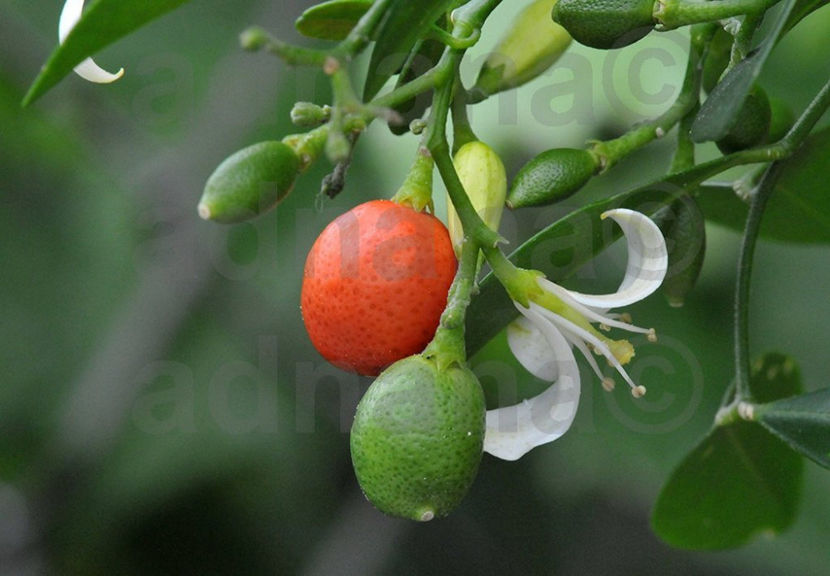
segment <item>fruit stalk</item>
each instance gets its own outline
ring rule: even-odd
[[[457,272],[449,291],[446,308],[442,314],[438,328],[432,341],[425,349],[423,355],[427,357],[434,357],[439,369],[443,370],[455,362],[462,365],[466,362],[465,329],[465,323],[466,311],[471,301],[473,291],[476,285],[475,280],[477,269],[479,249],[475,242],[469,239],[463,244]]]
[[[601,160],[601,170],[605,171],[621,159],[639,148],[664,135],[699,103],[700,69],[700,59],[706,43],[706,36],[714,33],[714,29],[709,29],[707,34],[692,34],[693,41],[690,48],[686,72],[680,94],[670,108],[660,116],[648,122],[642,124],[618,138],[608,141],[595,143],[592,150]]]
[[[715,21],[747,14],[762,13],[780,0],[714,0],[703,2],[696,0],[659,0],[655,3],[653,14],[658,23],[658,28],[662,30],[668,30],[691,24]]]

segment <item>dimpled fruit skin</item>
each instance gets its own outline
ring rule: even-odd
[[[638,41],[651,31],[654,21],[652,14],[654,0],[559,0],[553,9],[552,15],[554,20],[565,28],[575,40],[587,46],[603,49],[619,48]]]
[[[334,220],[318,237],[307,258],[304,274],[301,301],[304,322],[312,342],[321,355],[337,367],[375,377],[385,367],[402,358],[421,351],[432,338],[439,322],[456,269],[456,260],[446,227],[433,216],[384,200],[375,200],[358,206]]]
[[[566,199],[581,189],[597,170],[596,162],[589,151],[582,149],[559,148],[542,152],[522,167],[514,179],[507,200],[507,205],[512,208],[516,208],[549,204]]]
[[[351,453],[356,475],[367,498],[378,508],[387,514],[422,521],[446,515],[459,504],[475,478],[481,458],[485,425],[485,404],[479,381],[468,368],[454,364],[442,372],[432,360],[416,355],[396,363],[380,375],[359,403],[351,434]]]

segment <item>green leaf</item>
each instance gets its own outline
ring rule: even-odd
[[[737,547],[746,543],[754,536],[768,531],[779,533],[788,527],[795,518],[800,492],[803,460],[780,441],[753,423],[739,422],[732,425],[714,429],[678,467],[662,490],[653,513],[652,526],[659,537],[672,546],[688,549],[721,549]]]
[[[696,142],[716,141],[722,139],[732,129],[741,108],[774,46],[782,33],[797,0],[786,0],[778,11],[772,29],[756,51],[732,68],[710,94],[701,107],[691,129],[692,140]]]
[[[830,244],[830,196],[826,193],[827,183],[830,178],[830,165],[826,160],[830,155],[830,127],[810,136],[801,148],[789,159],[785,161],[783,170],[776,184],[776,190],[767,207],[761,229],[761,236],[767,239],[788,242],[810,244]],[[708,221],[717,223],[736,230],[743,230],[749,206],[739,200],[729,186],[702,186],[697,198]]]
[[[664,183],[657,183],[595,202],[572,212],[536,234],[509,256],[517,266],[539,270],[555,281],[565,278],[621,237],[621,230],[615,224],[600,218],[603,212],[616,208],[628,208],[650,215],[667,205],[683,193],[683,189]],[[468,353],[473,354],[493,337],[519,314],[498,281],[491,273],[481,281],[479,294],[473,300],[467,314],[466,334]]]
[[[796,516],[800,495],[803,460],[783,443],[755,423],[739,420],[716,428],[677,466],[661,492],[652,515],[652,526],[656,533],[670,545],[687,549],[722,549],[741,546],[760,533],[779,533],[791,525]],[[780,397],[798,392],[800,386],[798,373],[791,359],[779,354],[768,354],[754,364],[750,385],[755,396],[761,398]]]
[[[135,0],[96,0],[89,5],[78,23],[63,43],[55,49],[30,88],[23,101],[24,106],[32,103],[55,85],[72,71],[74,67],[86,58],[151,21],[177,8],[189,0],[156,0],[151,2]],[[55,28],[57,36],[57,21]]]
[[[804,18],[813,12],[826,5],[830,0],[798,0],[788,19],[784,30],[788,31],[794,27]]]
[[[755,401],[761,403],[767,403],[794,396],[802,393],[801,376],[800,371],[792,358],[786,355],[778,353],[767,353],[753,361],[751,370],[750,390]]]
[[[295,26],[299,32],[308,37],[325,40],[338,41],[345,38],[364,14],[368,11],[372,4],[373,0],[331,0],[311,7],[304,11],[296,21]]]
[[[390,78],[400,70],[408,58],[417,41],[436,21],[444,13],[455,4],[455,0],[425,0],[418,2],[407,0],[392,0],[386,13],[378,28],[376,43],[372,54],[364,88],[364,99],[368,101],[374,97],[386,82]]]
[[[758,407],[755,412],[759,422],[770,431],[783,440],[793,449],[806,456],[825,468],[830,468],[830,389],[824,389],[813,393],[785,399]]]

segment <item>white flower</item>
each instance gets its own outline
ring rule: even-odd
[[[584,356],[607,389],[613,388],[613,380],[602,375],[592,352],[603,355],[630,386],[635,398],[645,394],[645,387],[635,385],[623,367],[634,354],[633,346],[626,340],[611,341],[591,324],[596,322],[603,331],[615,328],[647,334],[652,342],[656,337],[653,329],[640,328],[622,320],[622,315],[609,313],[610,309],[628,305],[647,297],[659,287],[666,273],[668,261],[665,242],[659,228],[645,215],[625,208],[604,212],[601,218],[610,217],[620,225],[627,239],[628,259],[625,277],[616,293],[604,295],[589,295],[567,290],[541,277],[537,281],[542,290],[542,296],[532,296],[528,308],[514,302],[522,316],[508,327],[508,343],[515,356],[526,369],[538,378],[555,383],[539,395],[515,405],[487,411],[484,451],[506,460],[516,460],[535,447],[556,440],[568,430],[576,414],[580,392],[580,375],[572,347],[576,347]]]
[[[79,21],[83,12],[84,0],[67,0],[60,15],[59,24],[59,42],[62,44],[71,31]],[[87,58],[75,67],[74,70],[79,76],[89,81],[97,83],[111,83],[123,76],[124,72],[122,67],[115,75],[100,68],[91,58]]]

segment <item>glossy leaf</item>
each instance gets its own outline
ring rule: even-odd
[[[86,58],[151,21],[177,8],[189,0],[157,0],[150,2],[135,0],[96,0],[89,5],[78,23],[63,43],[55,49],[33,83],[23,101],[24,106],[32,103],[55,85],[72,71],[74,67]],[[57,35],[57,14],[56,16],[56,37]]]
[[[767,207],[761,229],[762,237],[779,241],[810,244],[830,243],[830,197],[827,193],[827,183],[830,179],[830,164],[826,161],[830,154],[830,128],[814,133],[792,158],[787,160],[776,185],[776,190]],[[743,229],[749,206],[738,199],[729,186],[701,186],[697,198],[708,221],[717,223],[739,231]]]
[[[770,431],[783,440],[792,448],[826,468],[830,468],[830,389],[824,389],[810,394],[788,398],[759,407],[756,411],[758,421]]]
[[[684,191],[678,186],[662,183],[657,183],[593,203],[571,213],[539,232],[510,255],[510,259],[520,267],[540,270],[555,282],[564,279],[622,236],[619,226],[601,218],[603,212],[616,208],[628,208],[650,215],[669,204]],[[472,302],[468,313],[466,330],[468,351],[472,354],[492,338],[519,314],[500,284],[491,274],[482,280],[479,293]]]
[[[826,5],[830,0],[797,0],[796,4],[788,18],[785,30],[788,30],[794,27],[804,18],[820,8]]]
[[[783,443],[755,423],[740,421],[716,427],[677,467],[660,494],[653,513],[652,524],[655,531],[662,539],[673,546],[689,549],[722,549],[740,546],[761,533],[778,533],[790,526],[796,515],[800,494],[803,460]],[[783,397],[797,392],[799,388],[798,373],[791,359],[779,354],[769,354],[754,364],[751,385],[754,395],[759,398]]]
[[[662,491],[655,507],[652,522],[655,532],[671,546],[688,549],[723,549],[743,545],[756,535],[766,532],[780,533],[791,524],[796,514],[803,466],[803,460],[780,441],[755,424],[740,422],[729,426],[716,428],[676,469]]]
[[[337,41],[345,38],[364,14],[368,11],[372,4],[373,0],[330,0],[311,7],[304,11],[296,21],[295,26],[299,32],[308,37],[326,40]]]
[[[412,2],[408,0],[392,0],[385,16],[378,29],[376,43],[372,54],[364,88],[364,99],[368,101],[374,97],[386,82],[390,78],[400,70],[407,60],[417,41],[436,21],[440,16],[456,3],[452,0],[425,0],[418,2]]]
[[[701,142],[720,140],[733,128],[739,112],[753,85],[784,28],[797,0],[786,0],[775,15],[776,19],[770,32],[756,51],[729,71],[704,102],[691,128],[692,141]]]

